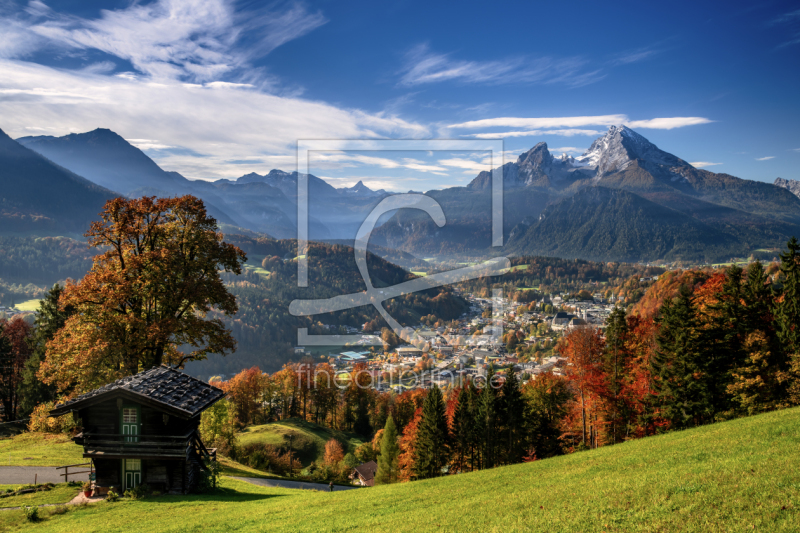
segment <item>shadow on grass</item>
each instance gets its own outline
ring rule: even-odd
[[[246,492],[241,492],[234,489],[220,487],[211,492],[198,494],[180,495],[167,495],[143,499],[141,501],[149,503],[166,503],[173,504],[178,502],[250,502],[284,496],[283,494],[262,494]]]

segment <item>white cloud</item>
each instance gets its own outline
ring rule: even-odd
[[[282,44],[306,34],[327,21],[321,13],[308,11],[303,4],[293,3],[236,12],[233,0],[158,0],[145,4],[135,3],[124,9],[102,11],[98,19],[87,19],[55,12],[40,2],[29,3],[27,18],[20,13],[5,14],[0,21],[9,31],[0,36],[0,57],[20,57],[39,47],[48,45],[77,50],[98,50],[130,62],[136,70],[155,79],[216,80],[223,76],[245,69],[254,58],[264,56]],[[245,41],[247,46],[236,46]]]
[[[450,125],[449,128],[456,128],[473,129],[495,127],[510,127],[539,129],[564,127],[569,128],[575,128],[592,125],[610,126],[619,124],[627,120],[627,115],[616,114],[618,115],[584,116],[560,117],[532,117],[528,118],[516,117],[503,117],[471,121]]]
[[[763,161],[770,160],[775,158],[775,156],[765,156],[767,157],[756,158],[755,160],[759,161]]]
[[[569,137],[579,135],[596,136],[604,133],[598,130],[576,129],[558,129],[556,130],[536,130],[514,131],[486,133],[474,134],[467,134],[463,136],[481,139],[498,139],[514,137],[524,137],[548,135],[556,135]]]
[[[702,117],[667,117],[663,118],[656,118],[644,120],[627,121],[622,124],[632,128],[649,129],[662,129],[669,130],[677,128],[695,125],[706,124],[713,122],[712,120]]]
[[[701,161],[699,162],[690,162],[690,165],[694,166],[696,168],[702,168],[706,167],[720,165],[724,163],[710,162],[705,162]]]
[[[161,143],[157,140],[149,139],[126,139],[127,142],[141,150],[162,150],[166,149],[177,148],[174,146]]]
[[[578,57],[562,58],[553,58],[549,57],[533,58],[518,57],[491,61],[472,61],[451,59],[448,54],[439,54],[430,51],[428,45],[422,44],[414,48],[406,54],[406,63],[401,72],[400,85],[410,86],[448,81],[467,83],[504,84],[511,83],[534,84],[562,84],[574,87],[590,84],[604,77],[598,70],[586,71],[587,60]]]
[[[550,152],[565,153],[583,153],[587,150],[585,148],[569,147],[554,147],[549,149]]]
[[[391,115],[369,113],[356,109],[342,109],[323,102],[269,94],[245,88],[222,86],[209,87],[166,80],[154,82],[146,78],[112,76],[60,70],[22,61],[0,60],[0,127],[14,137],[28,135],[36,128],[42,128],[52,135],[62,135],[76,131],[83,132],[106,126],[128,139],[157,140],[161,144],[182,149],[153,154],[158,164],[169,170],[175,170],[188,177],[205,178],[236,177],[248,172],[265,172],[273,168],[296,168],[296,139],[339,138],[343,139],[400,137],[413,138],[430,137],[430,129]],[[232,160],[242,160],[252,155],[269,161],[268,165],[255,163],[251,166],[225,163]]]
[[[796,149],[791,149],[791,151],[800,152],[800,148],[794,148]]]
[[[710,119],[699,117],[670,117],[631,121],[625,114],[616,114],[614,115],[555,117],[503,117],[471,121],[450,125],[449,128],[476,129],[480,128],[501,127],[532,128],[532,132],[510,132],[517,134],[508,136],[522,136],[530,134],[540,134],[535,130],[564,127],[572,129],[588,126],[601,126],[626,125],[632,128],[651,129],[672,129],[686,126],[710,123]],[[577,134],[595,134],[593,133],[573,133]],[[558,135],[564,135],[561,133],[552,133]]]

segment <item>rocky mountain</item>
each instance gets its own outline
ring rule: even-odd
[[[783,179],[779,177],[774,181],[774,185],[780,187],[784,188],[788,190],[796,196],[800,197],[800,180]]]
[[[602,260],[618,259],[615,253],[626,249],[625,256],[648,260],[680,256],[686,260],[705,259],[718,252],[720,257],[746,253],[752,248],[780,246],[792,235],[800,233],[800,199],[784,187],[694,168],[684,160],[661,149],[627,126],[612,127],[579,157],[553,157],[545,143],[539,143],[512,162],[504,165],[504,231],[508,238],[508,249],[520,254],[544,253],[548,249],[555,255],[569,249],[568,256]],[[489,248],[490,198],[491,172],[481,172],[467,187],[446,189],[434,195],[442,206],[448,220],[446,228],[435,227],[425,214],[400,211],[377,231],[377,242],[416,254],[444,254],[451,251],[476,252]],[[721,239],[719,246],[710,246],[697,231],[687,231],[672,244],[662,237],[663,246],[647,247],[644,241],[626,238],[637,226],[623,214],[634,206],[660,207],[660,224],[672,217],[675,224],[688,224],[688,216],[700,228]],[[597,201],[591,205],[606,204],[608,209],[622,211],[605,215],[599,227],[610,229],[612,221],[620,226],[619,231],[607,232],[620,240],[618,245],[594,235],[590,241],[563,240],[549,233],[562,231],[565,238],[572,234],[589,235],[575,226],[581,219],[555,226],[537,222],[545,210],[558,207],[565,216],[569,209],[581,209],[589,197]],[[587,188],[615,189],[634,195],[609,196],[605,193],[573,198]],[[605,242],[606,255],[593,248],[596,242]],[[646,218],[639,217],[638,232],[644,231]],[[535,235],[546,230],[539,243]]]
[[[87,230],[90,222],[96,219],[105,202],[118,194],[89,181],[62,167],[13,140],[0,129],[0,233],[80,234]]]
[[[366,197],[385,196],[389,194],[384,189],[372,190],[368,187],[364,185],[362,181],[358,181],[358,183],[351,187],[347,188],[348,187],[337,189],[339,193],[346,196],[353,197],[355,196]]]

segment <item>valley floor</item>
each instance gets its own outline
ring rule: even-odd
[[[330,493],[262,487],[225,477],[217,493],[182,497],[172,496],[95,505],[44,518],[39,524],[28,524],[19,510],[0,514],[0,530],[108,532],[135,530],[140,533],[156,532],[211,531],[504,531],[588,532],[639,531],[723,532],[740,531],[798,532],[800,511],[800,409],[791,409],[536,462],[418,482]]]

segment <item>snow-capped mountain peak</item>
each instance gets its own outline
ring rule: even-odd
[[[641,160],[645,162],[668,167],[683,166],[687,164],[675,156],[661,150],[641,135],[623,125],[618,126],[611,126],[603,136],[596,139],[587,151],[576,159],[577,165],[595,168],[598,177],[624,170],[636,160]]]

